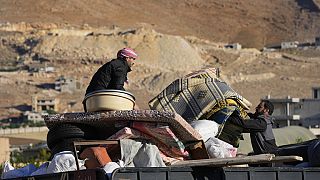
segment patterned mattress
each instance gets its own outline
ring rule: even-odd
[[[58,114],[45,116],[44,119],[47,126],[50,130],[53,127],[62,123],[72,123],[85,124],[101,129],[106,129],[110,128],[119,127],[122,123],[124,127],[128,124],[135,122],[166,123],[181,142],[186,143],[184,142],[196,141],[201,140],[201,135],[197,131],[193,129],[189,123],[184,120],[181,116],[173,112],[166,111],[148,110],[129,110],[127,111],[119,111],[97,112],[92,112],[70,113]]]

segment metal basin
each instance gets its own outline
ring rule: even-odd
[[[124,110],[133,110],[135,103],[135,97],[130,93],[126,91],[116,90],[98,90],[100,91],[95,91],[86,95],[84,101],[84,103],[86,107],[86,111],[89,112],[103,111]]]

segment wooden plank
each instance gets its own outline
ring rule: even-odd
[[[259,155],[249,156],[244,157],[224,158],[209,159],[193,160],[181,161],[177,162],[171,166],[186,166],[190,167],[197,166],[205,166],[220,167],[233,165],[250,164],[270,163],[275,162],[287,162],[302,161],[303,159],[302,157],[298,156],[275,156],[272,154],[263,154]]]
[[[242,157],[223,158],[209,159],[193,160],[179,161],[170,166],[186,166],[190,167],[197,166],[206,166],[219,167],[233,165],[246,164],[250,164],[266,162],[269,162],[276,156],[272,154],[261,154],[259,155],[258,155]]]
[[[290,162],[299,161],[303,161],[303,158],[299,156],[277,156],[273,158],[272,158],[271,162]]]
[[[106,145],[119,144],[119,140],[84,140],[82,141],[77,141],[73,142],[74,146],[78,146],[85,145],[89,146],[90,145]]]

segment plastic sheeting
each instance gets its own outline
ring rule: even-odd
[[[196,120],[198,121],[193,121],[190,123],[193,128],[198,131],[200,135],[201,135],[204,142],[205,142],[211,137],[216,137],[217,133],[218,135],[219,128],[219,124],[214,121],[208,120]]]

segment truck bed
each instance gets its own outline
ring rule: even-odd
[[[24,180],[56,180],[54,179],[63,180],[125,180],[172,180],[206,180],[204,179],[213,180],[318,180],[320,176],[320,168],[305,168],[283,167],[218,167],[198,166],[196,167],[170,167],[160,168],[156,167],[136,168],[121,168],[117,169],[112,173],[111,178],[104,174],[103,169],[97,169],[74,171],[52,174],[24,177],[15,179]]]

